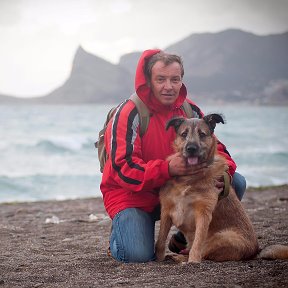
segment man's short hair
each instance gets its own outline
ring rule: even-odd
[[[149,58],[146,62],[144,66],[144,74],[146,78],[147,83],[150,83],[152,74],[152,69],[156,62],[159,61],[163,62],[165,66],[166,66],[175,62],[179,63],[181,70],[181,78],[183,78],[184,74],[184,69],[183,62],[181,57],[175,54],[170,54],[162,51],[160,52],[155,54]]]

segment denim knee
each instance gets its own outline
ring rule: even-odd
[[[243,197],[246,189],[246,181],[245,177],[240,174],[237,172],[234,173],[232,180],[232,186],[234,187],[236,194],[240,201]]]
[[[110,240],[110,245],[111,253],[114,258],[119,261],[129,263],[142,262],[146,262],[151,261],[155,259],[154,244],[155,222],[150,214],[145,212],[140,209],[134,208],[128,208],[118,213],[114,218],[112,222],[112,230]]]

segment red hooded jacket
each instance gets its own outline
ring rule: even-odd
[[[105,146],[109,156],[104,168],[100,189],[102,191],[105,208],[112,219],[119,212],[127,208],[140,208],[147,212],[152,212],[159,203],[159,199],[158,195],[159,189],[170,177],[168,170],[168,163],[165,159],[173,153],[172,144],[176,136],[174,129],[165,129],[166,122],[173,117],[178,116],[186,116],[181,108],[180,108],[187,95],[187,90],[183,83],[178,97],[174,104],[168,107],[161,104],[152,94],[151,89],[147,86],[143,68],[145,63],[145,59],[149,59],[153,55],[161,51],[156,49],[144,51],[138,62],[135,79],[135,89],[138,95],[150,110],[151,114],[148,129],[141,139],[139,135],[139,116],[136,108],[133,102],[129,100],[124,101],[118,108],[113,118],[109,123],[105,135]],[[218,147],[218,151],[226,157],[229,167],[229,174],[233,175],[237,166],[226,150],[225,146],[219,142]],[[187,99],[192,108],[199,117],[204,116],[200,110],[191,100]]]

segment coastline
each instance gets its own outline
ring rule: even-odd
[[[13,205],[35,203],[37,206],[37,203],[54,202],[58,202],[75,201],[79,201],[83,200],[83,201],[95,199],[101,199],[102,202],[102,197],[98,195],[94,196],[96,197],[92,197],[90,196],[88,197],[68,199],[60,199],[62,200],[54,199],[26,201],[18,201],[0,202],[0,208],[2,204],[3,205]],[[282,184],[278,185],[265,186],[253,187],[249,187],[247,188],[245,193],[253,192],[257,191],[259,192],[267,190],[270,190],[287,189],[288,192],[288,184]]]
[[[169,261],[161,263],[156,262],[133,264],[127,264],[119,263],[107,256],[108,242],[111,222],[105,211],[101,196],[96,198],[56,201],[50,201],[19,203],[0,203],[0,234],[1,238],[0,253],[0,287],[133,287],[193,287],[288,287],[288,261],[281,260],[271,261],[257,259],[246,261],[217,263],[209,261],[204,261],[200,264],[178,265]],[[288,185],[270,187],[248,188],[242,202],[253,223],[261,248],[271,244],[288,244]],[[158,222],[155,230],[159,229]]]

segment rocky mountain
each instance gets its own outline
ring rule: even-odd
[[[165,49],[170,52],[175,52],[183,57],[185,66],[185,82],[190,92],[196,97],[198,96],[208,98],[213,101],[243,101],[261,103],[272,103],[275,96],[279,100],[288,102],[288,59],[287,55],[288,47],[288,33],[277,35],[259,36],[239,30],[230,29],[219,33],[213,33],[195,34]],[[282,92],[278,89],[274,86],[282,86],[283,90]],[[268,90],[273,90],[273,93],[268,94]]]
[[[288,33],[274,35],[260,36],[239,30],[231,29],[216,33],[209,33],[193,34],[163,50],[176,53],[182,56],[184,62],[185,72],[184,81],[192,98],[198,103],[220,103],[243,102],[257,104],[279,104],[284,105],[288,104]],[[49,103],[53,104],[64,103],[70,104],[77,103],[116,103],[128,97],[134,91],[134,75],[140,52],[130,53],[122,56],[118,65],[112,64],[90,53],[79,47],[75,55],[70,76],[63,84],[48,95],[28,100],[17,100],[26,103]],[[17,102],[15,97],[4,97],[0,97],[0,103]]]
[[[44,97],[43,100],[47,103],[85,103],[106,102],[115,103],[119,101],[119,98],[127,97],[126,94],[133,91],[133,82],[127,70],[121,66],[112,64],[96,56],[86,52],[83,48],[79,47],[77,51],[74,59],[70,76],[65,83],[50,94]]]

